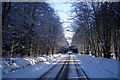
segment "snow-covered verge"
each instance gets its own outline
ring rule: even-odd
[[[2,73],[2,78],[30,78],[34,79],[38,78],[50,69],[61,59],[65,57],[67,57],[65,56],[69,54],[64,55],[60,54],[56,54],[58,55],[48,56],[39,57],[35,58],[24,58],[19,61],[19,59],[16,59],[14,63],[15,64],[19,66],[20,67],[21,67],[21,68],[15,71],[11,72],[9,72],[5,74]],[[88,77],[88,78],[118,78],[119,74],[118,76],[118,70],[119,72],[118,68],[119,68],[118,64],[120,64],[120,62],[119,62],[116,60],[103,58],[90,56],[91,55],[86,55],[74,54],[78,60],[77,60],[84,71]],[[8,70],[13,69],[15,69],[13,68],[17,66],[12,67],[14,66],[10,66],[6,69]],[[29,66],[25,66],[26,65],[28,63],[32,65]],[[0,65],[3,70],[4,71],[3,65]],[[38,58],[40,62],[37,63],[34,61],[38,61]],[[4,60],[2,64],[5,62]],[[23,68],[23,65],[24,66],[26,67]],[[73,74],[75,73],[70,73]],[[22,61],[23,59],[23,63]],[[25,59],[25,63],[24,61]],[[110,79],[106,79],[108,80]],[[19,62],[19,65],[18,64]]]
[[[5,60],[1,61],[0,68],[2,71],[2,75],[5,75],[10,73],[15,72],[19,70],[30,66],[33,65],[42,63],[49,64],[59,60],[62,56],[62,54],[55,54],[52,56],[53,55],[45,56],[34,57],[28,58],[30,57],[24,58],[20,58],[16,59],[18,58],[10,60]]]
[[[91,78],[117,78],[118,80],[118,76],[120,79],[120,76],[118,72],[119,72],[119,68],[118,63],[120,66],[120,62],[116,60],[103,58],[99,57],[95,57],[88,55],[83,55],[77,54],[76,56],[79,61],[79,63],[82,68],[85,72],[88,77]]]

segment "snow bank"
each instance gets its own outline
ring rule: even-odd
[[[13,60],[9,61],[2,61],[2,65],[0,65],[0,69],[1,67],[3,71],[2,72],[3,75],[1,76],[4,78],[39,78],[40,76],[41,75],[45,73],[46,72],[58,62],[61,58],[66,57],[64,56],[69,54],[63,54],[65,55],[59,54],[55,55],[51,56],[52,55],[47,56],[43,56],[34,58],[26,58],[16,59],[12,61]],[[116,60],[109,59],[97,57],[89,56],[91,55],[86,55],[74,54],[78,60],[77,61],[79,62],[80,66],[84,71],[89,78],[118,78],[119,74],[118,76],[118,62],[120,65],[120,62],[119,62]],[[30,66],[31,65],[33,66]]]
[[[29,57],[25,58],[17,58],[19,59],[15,58],[17,59],[6,60],[2,61],[2,64],[0,64],[0,69],[2,70],[2,74],[7,74],[11,72],[14,72],[20,69],[26,68],[28,66],[40,63],[44,62],[49,64],[50,63],[51,63],[60,59],[62,55],[63,54],[54,54],[53,56],[51,55],[47,56],[43,56],[32,58],[34,57],[28,58]]]
[[[80,54],[76,55],[76,56],[79,60],[80,65],[88,76],[90,78],[118,78],[119,74],[118,76],[118,64],[120,64],[120,62],[116,60],[103,58],[99,57],[95,57],[88,55],[78,55]]]

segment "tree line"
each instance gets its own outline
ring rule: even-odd
[[[35,56],[44,55],[54,54],[58,52],[59,52],[59,48],[62,46],[67,46],[67,42],[64,36],[63,31],[62,25],[58,16],[55,12],[53,8],[46,2],[8,2],[3,2],[2,5],[2,56],[5,57],[17,57],[32,56],[37,57]]]
[[[75,9],[71,12],[74,13],[74,17],[72,19],[74,20],[74,24],[73,27],[75,31],[75,33],[72,40],[72,44],[77,46],[79,48],[79,52],[82,53],[87,54],[91,54],[97,57],[113,58],[113,57],[118,60],[120,57],[120,2],[77,2],[73,4],[74,8]]]

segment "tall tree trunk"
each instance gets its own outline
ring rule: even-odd
[[[30,57],[33,53],[33,43],[30,44],[30,50],[29,55]]]

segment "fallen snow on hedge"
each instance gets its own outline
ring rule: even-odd
[[[63,55],[61,54],[55,54],[52,56],[53,55],[46,56],[34,57],[28,58],[30,57],[24,58],[17,58],[19,59],[15,58],[14,60],[14,58],[10,60],[3,60],[1,65],[0,63],[0,67],[2,70],[2,74],[7,74],[11,72],[14,72],[20,69],[25,68],[28,66],[29,66],[40,63],[45,62],[43,63],[48,63],[48,64],[53,62],[59,60],[59,58]]]

